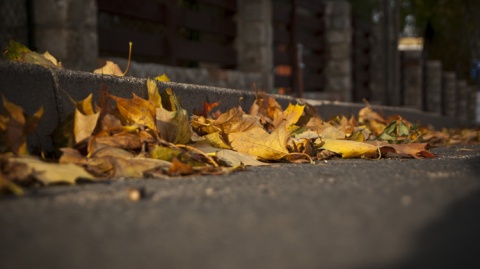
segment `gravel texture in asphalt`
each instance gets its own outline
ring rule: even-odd
[[[244,171],[221,176],[198,176],[165,180],[148,179],[136,180],[124,179],[110,182],[72,186],[55,186],[31,190],[25,197],[3,197],[0,201],[0,268],[292,268],[480,268],[480,145],[464,145],[432,149],[438,156],[433,159],[329,160],[315,164],[273,164],[267,167],[249,167]],[[136,203],[128,198],[130,189],[142,190],[145,196]]]

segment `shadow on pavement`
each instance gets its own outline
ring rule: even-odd
[[[441,269],[442,268],[480,268],[480,189],[477,189],[464,198],[455,202],[446,208],[443,215],[420,231],[409,254],[406,258],[399,261],[388,264],[362,267],[360,268],[390,268],[394,269],[429,268]]]

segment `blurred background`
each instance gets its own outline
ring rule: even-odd
[[[367,100],[373,104],[410,107],[472,123],[480,121],[479,97],[480,75],[480,0],[341,0],[331,1],[309,0],[101,0],[0,0],[0,43],[3,48],[11,38],[39,52],[48,51],[60,60],[65,68],[91,72],[108,60],[114,60],[124,69],[127,64],[129,40],[133,42],[132,64],[128,76],[151,77],[166,73],[173,81],[247,90],[252,90],[254,82],[260,89],[268,92],[321,100],[352,102]]]

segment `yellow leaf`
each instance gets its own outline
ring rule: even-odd
[[[324,144],[319,148],[321,149],[328,150],[340,154],[344,158],[367,157],[374,157],[378,155],[378,147],[367,143],[345,140],[328,139],[324,139]]]
[[[286,129],[286,122],[284,121],[270,134],[262,128],[256,128],[243,132],[232,133],[227,134],[233,149],[239,152],[249,154],[265,160],[279,160],[289,153],[287,149],[287,141],[289,137],[289,134]]]
[[[50,163],[45,162],[40,160],[28,157],[23,158],[11,158],[9,161],[13,163],[21,163],[26,164],[31,175],[32,176],[46,185],[58,183],[65,183],[74,184],[77,179],[85,179],[94,180],[94,178],[81,167],[71,163],[66,164]]]
[[[106,61],[106,63],[102,68],[96,69],[94,71],[95,74],[111,75],[120,76],[124,76],[124,74],[123,72],[117,64],[111,61]]]
[[[74,128],[73,130],[75,139],[75,143],[79,143],[91,136],[97,124],[100,115],[100,111],[96,113],[95,112],[92,105],[92,93],[83,100],[79,101],[75,103],[76,109],[74,115]]]
[[[286,120],[286,124],[287,128],[291,128],[291,126],[297,122],[302,115],[305,107],[306,106],[297,104],[293,105],[290,103],[287,108],[287,109],[278,115],[276,112],[273,124],[275,128],[277,126],[284,120]]]
[[[170,82],[170,81],[169,77],[165,74],[162,74],[162,75],[155,77],[156,82],[157,81],[166,82]]]
[[[159,108],[162,107],[162,102],[157,83],[155,80],[152,80],[148,78],[147,81],[147,87],[149,99],[149,101],[151,101],[155,108]]]
[[[75,143],[79,143],[83,141],[91,136],[97,124],[98,119],[100,114],[100,112],[96,113],[92,115],[85,115],[78,111],[80,110],[76,110],[74,116],[74,131]]]

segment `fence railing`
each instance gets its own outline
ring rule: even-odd
[[[285,88],[287,93],[292,92],[301,97],[304,91],[321,91],[323,86],[323,78],[322,73],[324,66],[324,24],[323,20],[324,10],[324,6],[320,1],[304,0],[290,0],[288,1],[274,1],[273,14],[273,23],[274,63],[276,70],[274,78],[274,85],[278,88]]]
[[[120,0],[98,0],[99,19],[98,24],[98,32],[100,56],[121,56],[125,57],[128,53],[128,42],[132,41],[134,45],[134,55],[141,60],[166,64],[176,66],[187,66],[196,67],[200,62],[212,63],[224,68],[233,68],[237,65],[236,54],[233,44],[236,34],[236,26],[233,15],[236,11],[236,0],[200,0],[190,1]]]

